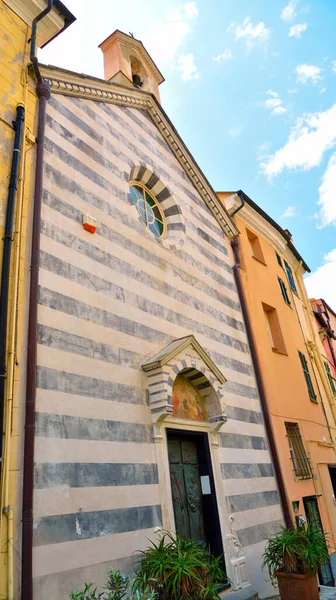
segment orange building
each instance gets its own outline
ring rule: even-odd
[[[259,375],[260,396],[264,398],[264,417],[269,430],[269,439],[280,486],[283,490],[282,498],[287,522],[291,520],[299,523],[304,519],[327,532],[331,552],[335,552],[336,536],[335,479],[333,475],[335,464],[336,407],[332,389],[325,366],[325,351],[314,322],[314,318],[302,277],[310,269],[295,248],[290,232],[283,229],[243,192],[234,193],[218,192],[219,197],[233,217],[240,232],[239,238],[232,243],[236,258],[234,269],[246,313],[245,318],[247,331],[250,327],[250,342],[257,379]],[[330,564],[326,564],[320,577],[321,583],[334,585]]]
[[[322,299],[310,299],[311,304],[319,334],[324,347],[326,358],[325,367],[327,371],[330,382],[334,395],[336,395],[336,369],[336,314],[326,302]]]

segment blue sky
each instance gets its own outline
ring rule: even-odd
[[[91,0],[65,0],[65,4],[77,17],[77,22],[39,54],[41,61],[103,78],[103,60],[98,44],[117,28],[132,33],[144,43],[167,80],[161,87],[161,102],[182,137],[215,189],[222,191],[242,189],[277,221],[292,232],[295,244],[312,270],[312,275],[306,279],[310,296],[323,297],[336,309],[336,50],[335,46],[336,8],[334,0],[283,1],[279,0],[198,0],[194,1],[138,0],[95,0],[93,13]]]

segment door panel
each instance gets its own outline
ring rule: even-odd
[[[190,440],[176,439],[169,439],[168,444],[170,469],[173,501],[176,531],[181,537],[194,539],[202,543],[206,543],[204,528],[204,521],[200,480],[197,450],[197,446],[195,442]]]
[[[317,499],[314,497],[304,497],[303,500],[308,523],[312,526],[313,529],[323,532],[323,528],[318,506]],[[322,566],[319,572],[319,580],[322,585],[335,587],[333,586],[335,585],[330,562],[328,559]]]

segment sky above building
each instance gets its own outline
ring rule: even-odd
[[[39,61],[103,78],[103,56],[97,46],[116,29],[131,33],[142,41],[167,80],[160,87],[162,105],[213,187],[219,191],[234,191],[241,189],[284,227],[291,231],[295,245],[313,272],[305,279],[310,296],[323,297],[335,310],[336,304],[336,51],[335,41],[336,21],[336,5],[334,0],[294,0],[287,3],[280,0],[199,0],[186,2],[175,0],[94,0],[64,0],[78,20],[39,54]]]

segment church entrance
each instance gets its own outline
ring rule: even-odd
[[[207,435],[203,433],[185,432],[173,430],[167,430],[170,474],[176,533],[184,538],[190,538],[205,546],[209,546],[212,553],[216,556],[223,554],[223,549],[220,525]],[[225,571],[225,565],[223,560],[223,568]]]

